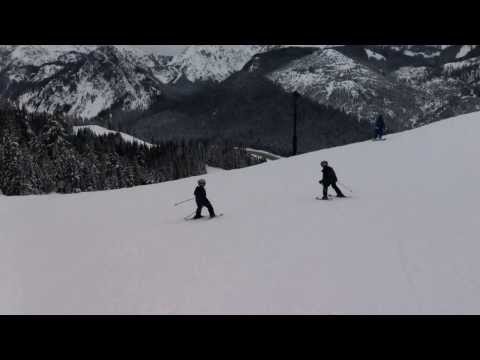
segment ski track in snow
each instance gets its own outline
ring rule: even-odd
[[[278,160],[243,169],[205,174],[208,195],[216,210],[226,216],[211,221],[185,222],[183,217],[194,210],[193,202],[173,208],[175,202],[191,197],[198,177],[137,188],[79,194],[14,197],[0,196],[0,313],[11,314],[480,314],[480,273],[478,231],[480,194],[477,189],[480,168],[474,164],[479,155],[480,112],[446,120],[413,130],[389,136],[385,142],[369,141]],[[320,202],[313,198],[322,191],[317,182],[321,175],[319,163],[326,158],[333,165],[341,182],[354,190],[353,198]]]

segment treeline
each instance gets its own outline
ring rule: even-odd
[[[252,165],[258,162],[244,151],[235,149],[233,145],[219,140],[214,142],[203,140],[177,141],[166,141],[150,147],[136,143],[125,142],[119,134],[96,136],[88,129],[79,131],[75,136],[71,126],[60,116],[44,114],[30,114],[25,111],[3,106],[0,110],[0,190],[6,195],[44,194],[53,192],[66,193],[114,189],[150,184],[203,174],[206,172],[206,163],[228,169]]]

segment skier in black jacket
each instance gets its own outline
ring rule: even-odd
[[[342,192],[337,186],[336,184],[338,180],[333,168],[329,166],[327,161],[322,161],[321,163],[323,176],[322,180],[318,182],[323,185],[323,195],[322,200],[328,200],[328,187],[331,186],[335,191],[338,197],[343,198],[346,196]]]
[[[385,123],[382,115],[379,115],[375,123],[375,140],[382,140],[383,135],[385,130]]]
[[[198,181],[198,185],[195,190],[194,193],[197,206],[196,214],[194,218],[192,219],[198,219],[202,217],[201,212],[203,207],[207,207],[208,210],[211,218],[216,217],[213,207],[210,202],[207,198],[205,188],[206,182],[203,178]]]

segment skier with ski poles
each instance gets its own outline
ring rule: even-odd
[[[318,182],[323,185],[323,196],[320,200],[328,200],[328,189],[330,185],[336,192],[338,198],[344,198],[346,197],[342,192],[337,186],[336,184],[338,180],[335,172],[333,168],[329,166],[327,161],[322,161],[321,163],[323,176],[322,180]]]
[[[213,207],[207,197],[205,188],[206,182],[203,178],[198,181],[198,185],[196,188],[194,192],[197,208],[196,213],[193,219],[197,219],[202,218],[201,212],[203,207],[207,208],[209,212],[210,218],[212,218],[216,217]]]
[[[380,114],[377,118],[375,123],[375,127],[374,140],[382,140],[384,134],[385,128],[385,123],[383,119],[383,116]]]

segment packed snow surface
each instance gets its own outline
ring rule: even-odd
[[[398,314],[480,314],[480,244],[479,239],[480,167],[476,166],[480,149],[480,113],[472,113],[387,137],[387,141],[358,143],[279,160],[248,168],[206,175],[208,194],[218,212],[226,215],[214,220],[184,221],[183,217],[195,210],[192,202],[175,207],[174,203],[191,197],[197,178],[115,191],[76,194],[0,198],[0,313],[9,314]],[[319,194],[320,160],[328,159],[342,182],[354,191],[353,198],[319,202],[313,198]]]

